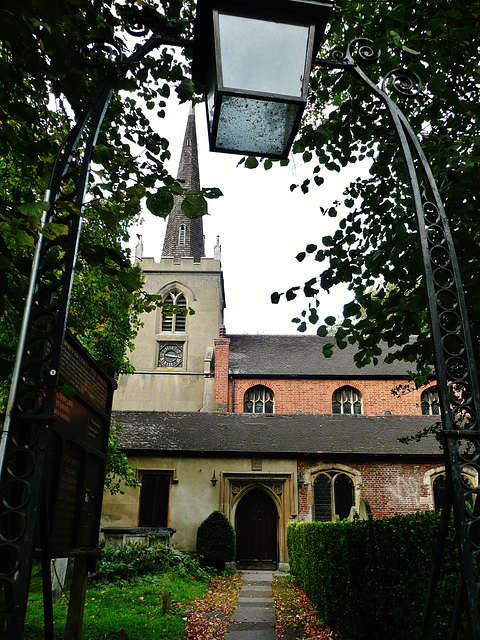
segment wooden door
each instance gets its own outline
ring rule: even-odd
[[[159,474],[153,473],[144,473],[141,477],[140,505],[139,512],[139,527],[168,527],[168,506],[170,483],[170,474],[163,473]]]
[[[246,494],[237,507],[235,522],[237,551],[237,560],[241,562],[277,562],[277,526],[278,516],[274,502],[265,492],[255,489]]]

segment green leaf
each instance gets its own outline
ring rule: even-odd
[[[313,285],[318,283],[318,282],[317,278],[312,278],[311,280],[305,283],[303,291],[304,291],[304,295],[307,297],[312,297],[316,296],[319,292],[319,288],[313,287]]]
[[[26,203],[17,207],[20,212],[25,215],[31,215],[41,219],[42,214],[50,209],[50,204],[42,201],[37,201],[39,202]]]
[[[128,271],[119,271],[118,277],[123,287],[128,291],[132,293],[138,289],[140,289],[142,284],[139,280],[138,274],[133,273]]]
[[[258,161],[254,156],[249,156],[245,162],[245,167],[249,169],[254,169],[254,168],[258,167],[259,162]]]
[[[328,358],[332,357],[333,353],[333,344],[327,344],[323,346],[322,351],[324,357]]]
[[[153,215],[164,218],[168,216],[172,209],[174,204],[174,197],[170,190],[165,187],[161,187],[157,192],[148,196],[146,202],[147,207]]]
[[[82,252],[82,256],[86,261],[89,265],[94,267],[99,266],[104,263],[106,254],[104,248],[100,246],[96,245],[97,246],[87,246],[83,248]]]
[[[278,293],[279,292],[275,292],[271,294],[271,303],[274,304],[278,304],[282,294]]]
[[[217,199],[223,196],[223,195],[222,191],[218,188],[202,188],[201,192],[204,197],[210,199]]]
[[[361,308],[355,301],[352,301],[352,302],[345,304],[343,310],[343,314],[345,318],[354,316],[358,314],[360,312]]]
[[[301,252],[296,255],[296,260],[300,262],[301,262],[306,258],[306,254],[305,252]]]
[[[324,319],[326,320],[324,320],[327,325],[332,326],[335,324],[336,320],[337,319],[333,316],[329,316]]]
[[[191,101],[193,96],[195,92],[195,85],[193,81],[189,79],[184,79],[176,88],[176,92],[178,96],[181,104],[188,101]]]
[[[182,213],[188,218],[195,219],[207,214],[207,203],[201,194],[195,192],[187,193],[182,201],[181,206]]]
[[[297,294],[294,292],[300,289],[299,285],[295,287],[293,287],[288,290],[287,291],[285,295],[287,300],[290,301],[296,298]]]

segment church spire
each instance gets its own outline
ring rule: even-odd
[[[202,218],[196,219],[189,219],[181,211],[182,196],[176,196],[174,207],[169,215],[162,253],[162,258],[173,257],[175,262],[180,262],[181,257],[193,257],[195,262],[200,262],[200,258],[205,256],[203,233],[203,223]],[[177,179],[184,188],[196,190],[200,190],[200,183],[195,118],[194,110],[192,105],[188,118],[178,170]]]

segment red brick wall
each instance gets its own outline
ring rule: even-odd
[[[259,379],[235,379],[235,412],[243,412],[243,398],[247,389],[258,384],[265,385],[273,390],[275,398],[275,413],[297,413],[295,412],[326,414],[332,413],[332,396],[335,390],[345,385],[349,385],[359,390],[363,399],[363,412],[367,415],[382,415],[385,411],[389,411],[394,415],[421,415],[420,398],[422,390],[414,390],[398,396],[392,394],[392,389],[402,382],[398,380],[320,380],[298,379],[280,379],[274,380],[258,378]],[[225,393],[225,377],[218,381],[219,393],[221,389],[228,404],[228,411],[232,411],[232,381],[229,382],[229,390]],[[214,384],[217,390],[217,379]],[[221,358],[225,357],[222,351]],[[217,378],[217,368],[215,374]]]
[[[342,467],[332,464],[331,468],[336,468],[346,472],[350,469],[361,474],[360,498],[368,501],[374,518],[387,518],[399,514],[408,514],[433,508],[432,495],[424,481],[426,471],[439,468],[443,465],[440,460],[435,463],[412,464],[408,463],[382,462],[359,463],[346,460],[342,460]],[[313,499],[313,482],[318,471],[318,467],[326,461],[318,460],[314,462],[304,461],[298,461],[298,471],[307,480],[307,484],[299,486],[299,520],[307,520],[311,518]],[[355,475],[351,474],[356,483]]]

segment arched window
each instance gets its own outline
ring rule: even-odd
[[[249,413],[274,413],[274,395],[272,390],[265,386],[261,385],[257,385],[247,390],[244,396],[244,412]]]
[[[335,414],[363,414],[363,409],[362,396],[358,390],[350,386],[344,386],[335,391],[332,398],[332,412]]]
[[[342,520],[348,517],[351,509],[354,504],[354,487],[353,480],[346,473],[333,471],[323,472],[317,475],[313,483],[314,505],[313,520],[318,521],[325,522],[333,520],[336,515]]]
[[[421,396],[421,405],[422,415],[440,415],[440,411],[439,398],[438,394],[437,387],[430,387],[423,392]]]
[[[162,332],[186,332],[186,316],[181,313],[168,314],[168,312],[164,312],[162,319]],[[168,305],[175,305],[185,310],[187,306],[187,302],[183,293],[176,289],[172,289],[164,298],[164,303]]]

